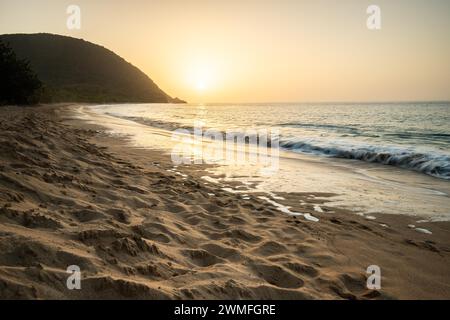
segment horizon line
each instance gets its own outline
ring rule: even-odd
[[[441,103],[450,103],[450,99],[448,100],[390,100],[368,101],[333,101],[329,100],[325,101],[273,101],[257,102],[243,101],[237,102],[239,101],[219,102],[187,102],[187,104],[378,104],[391,104],[398,103],[396,104],[419,103],[434,103],[432,104]]]

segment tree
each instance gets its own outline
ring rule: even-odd
[[[29,104],[38,103],[42,85],[42,84],[35,73],[31,69],[29,64],[27,61],[18,59],[12,49],[7,45],[0,41],[0,105],[5,104]]]

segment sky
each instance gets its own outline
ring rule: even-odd
[[[450,100],[450,0],[204,0],[0,0],[0,34],[47,32],[81,38],[106,47],[141,69],[167,93],[192,102],[279,102],[374,101],[411,101]],[[66,11],[69,5],[78,5],[81,10],[81,29],[68,30],[66,22],[69,15]],[[381,11],[381,30],[369,30],[366,23],[369,16],[366,11],[369,5],[377,5]]]

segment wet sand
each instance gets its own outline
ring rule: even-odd
[[[308,214],[318,218],[318,222],[285,214],[255,193],[245,200],[240,194],[230,193],[202,179],[206,166],[182,166],[174,168],[169,156],[158,150],[145,150],[129,147],[124,139],[108,135],[101,127],[75,119],[72,107],[59,105],[28,108],[0,107],[0,298],[5,299],[230,299],[450,299],[450,222],[421,223],[419,228],[433,232],[429,234],[408,226],[417,224],[415,218],[396,215],[377,215],[374,221],[326,204],[331,194],[309,193],[278,194],[277,202],[290,207],[292,211]],[[81,290],[69,290],[66,286],[66,268],[71,265],[79,265],[82,274]],[[366,288],[366,268],[371,265],[379,265],[382,274],[380,291]]]

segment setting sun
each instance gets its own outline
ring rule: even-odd
[[[210,63],[202,62],[204,63],[197,63],[192,66],[188,72],[188,79],[190,86],[194,88],[198,92],[203,92],[212,88],[216,79],[216,68]]]
[[[203,91],[207,88],[206,86],[206,82],[203,80],[199,80],[196,85],[196,89],[199,91]]]

